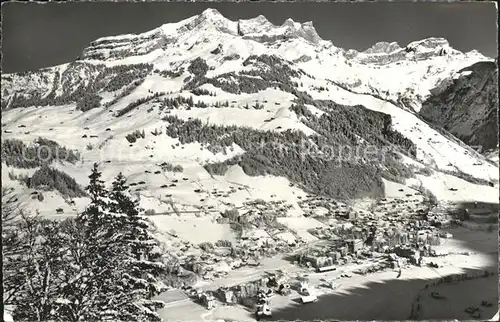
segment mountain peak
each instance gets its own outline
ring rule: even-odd
[[[275,27],[265,16],[261,14],[254,18],[246,19],[242,19],[238,20],[239,22],[249,26],[253,26],[255,30],[259,30],[262,29],[264,30],[271,27]]]
[[[288,19],[287,18],[283,24],[283,26],[288,26],[292,27],[295,26],[295,21],[293,19],[289,18]]]
[[[232,21],[223,16],[218,10],[211,8],[209,8],[205,10],[200,14],[199,14],[195,20],[199,23],[211,24],[217,27],[223,26],[227,26],[227,24],[232,22]]]
[[[302,24],[304,27],[314,28],[313,22],[312,21],[308,21]]]
[[[199,16],[209,20],[213,19],[218,20],[222,19],[226,19],[218,10],[211,8],[207,8],[209,9],[204,10]]]
[[[180,28],[176,28],[175,33],[189,32],[190,31],[215,29],[221,32],[233,34],[236,33],[235,22],[232,21],[223,16],[220,12],[212,8],[208,8],[198,15],[191,18],[189,18],[178,23],[170,23],[163,26],[180,25]]]
[[[285,36],[291,38],[301,38],[313,44],[317,44],[323,41],[319,36],[314,28],[314,27],[311,21],[303,23],[297,22],[290,18],[286,19],[284,23],[280,26],[275,25],[268,20],[265,16],[261,15],[250,19],[242,19],[238,20],[240,33],[248,38],[258,41],[261,41],[258,39],[283,39],[280,37]]]
[[[304,39],[309,42],[313,44],[318,44],[323,40],[317,33],[314,27],[312,22],[310,21],[303,23],[296,22],[289,18],[285,22],[282,26],[286,26],[288,35],[292,35],[296,37]]]

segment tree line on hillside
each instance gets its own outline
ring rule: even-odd
[[[136,139],[143,139],[145,138],[145,134],[144,130],[141,131],[137,130],[131,133],[126,135],[126,138],[129,143],[134,143],[138,140]]]
[[[77,109],[84,111],[92,108],[96,108],[100,107],[96,100],[100,101],[98,93],[105,91],[114,92],[126,87],[124,91],[115,97],[116,101],[131,93],[131,91],[140,85],[153,67],[151,64],[136,64],[132,65],[120,65],[109,67],[105,67],[93,80],[92,78],[85,89],[87,93],[76,101],[82,105],[81,101],[92,102],[92,105],[88,106],[85,110],[79,108],[77,103]],[[105,106],[111,106],[112,104],[108,104]]]
[[[124,108],[120,110],[116,113],[116,117],[119,117],[124,115],[135,109],[137,107],[143,104],[163,95],[165,94],[163,93],[154,93],[153,95],[149,95],[145,97],[140,98],[130,103]]]
[[[118,101],[132,93],[132,92],[144,82],[144,77],[140,79],[136,80],[125,87],[122,91],[117,94],[115,94],[114,98],[110,101],[107,102],[103,105],[107,108],[117,103]]]
[[[86,95],[85,95],[78,101],[76,106],[77,110],[79,110],[83,112],[96,108],[100,107],[100,103],[102,99],[102,97],[95,93],[90,93]]]
[[[174,98],[164,98],[161,102],[160,106],[160,110],[163,110],[165,107],[173,109],[179,108],[181,105],[185,105],[189,107],[194,107],[195,104],[192,96],[186,97],[180,96],[178,96]]]
[[[168,162],[163,162],[160,166],[163,172],[164,171],[180,173],[183,172],[184,168],[180,165],[174,165]]]
[[[198,88],[194,88],[196,89],[192,89],[191,92],[193,95],[200,96],[215,96],[217,95],[213,92],[207,91],[209,90]]]
[[[232,165],[239,165],[248,176],[260,176],[269,175],[286,177],[292,182],[300,185],[304,190],[338,199],[349,199],[365,197],[378,197],[383,196],[382,173],[379,165],[375,163],[367,164],[346,160],[340,166],[336,160],[323,160],[307,154],[303,155],[294,148],[277,150],[266,144],[261,151],[252,151],[219,163],[205,165],[205,169],[210,173],[221,175]]]
[[[57,221],[48,220],[19,211],[6,188],[2,190],[2,237],[3,251],[4,305],[13,306],[13,320],[42,321],[52,320],[75,321],[87,320],[92,321],[108,320],[119,321],[156,321],[161,319],[155,310],[163,306],[163,302],[151,299],[165,289],[163,281],[172,276],[169,266],[162,257],[160,243],[153,237],[151,224],[145,220],[137,202],[129,197],[125,178],[121,173],[114,179],[111,189],[106,189],[98,168],[94,164],[87,189],[90,201],[85,211],[73,218]]]
[[[392,129],[392,119],[390,115],[375,111],[370,110],[361,105],[349,106],[338,104],[332,101],[314,101],[313,105],[326,112],[319,117],[314,116],[305,105],[300,103],[293,104],[289,109],[296,113],[308,127],[325,137],[336,136],[335,140],[340,141],[354,143],[357,137],[361,137],[380,148],[392,144],[400,148],[406,154],[413,157],[416,157],[416,148],[415,144],[400,133]]]
[[[176,109],[184,105],[187,109],[196,108],[207,108],[209,105],[201,100],[195,102],[192,96],[186,97],[180,96],[172,98],[165,98],[160,101],[160,105],[159,109],[162,110],[166,108],[172,109]],[[223,102],[217,101],[211,104],[211,106],[218,108],[223,107],[229,107],[229,101],[227,100]]]
[[[179,68],[181,69],[175,71],[169,70],[163,70],[161,71],[157,69],[157,70],[154,71],[165,78],[175,78],[179,77],[184,73],[184,69],[183,68]]]
[[[209,67],[204,59],[203,59],[199,57],[191,61],[190,65],[188,67],[188,71],[193,74],[197,76],[204,76],[207,72],[209,69]]]
[[[177,139],[183,144],[197,142],[208,145],[209,150],[214,151],[218,148],[230,148],[234,143],[246,151],[243,155],[234,157],[223,162],[204,165],[206,170],[212,174],[223,175],[229,166],[236,164],[240,165],[245,173],[251,176],[266,175],[284,176],[313,192],[328,195],[335,198],[346,199],[374,194],[382,195],[382,177],[399,181],[412,175],[412,171],[399,161],[396,155],[389,150],[385,158],[367,159],[363,155],[342,159],[341,148],[348,147],[354,152],[357,147],[362,151],[369,148],[369,143],[381,148],[388,146],[377,138],[382,129],[371,123],[378,119],[379,127],[383,122],[382,116],[373,113],[373,120],[367,117],[365,126],[362,120],[354,129],[347,126],[333,126],[336,121],[351,122],[356,120],[355,115],[335,116],[327,116],[323,122],[318,122],[317,129],[323,126],[321,135],[306,136],[303,132],[287,130],[282,132],[260,131],[244,127],[208,125],[197,119],[185,121],[170,115],[162,119],[168,122],[164,134]],[[333,157],[323,156],[315,148],[328,146]],[[356,135],[368,139],[366,144],[360,143]],[[345,109],[344,113],[349,113],[349,109]]]
[[[153,67],[151,64],[135,64],[133,65],[120,65],[109,67],[107,67],[96,77],[95,82],[97,86],[97,90],[107,91],[111,92],[116,91],[130,84],[136,80],[143,79],[150,73]]]
[[[34,144],[28,146],[18,139],[7,139],[2,141],[1,149],[2,161],[6,163],[7,166],[11,166],[17,168],[34,168],[57,161],[66,161],[72,163],[76,163],[80,158],[78,151],[67,149],[66,147],[60,146],[57,142],[44,138],[40,137],[34,141]]]
[[[231,61],[240,59],[242,57],[238,54],[234,53],[235,54],[231,54],[223,56],[222,59],[223,62],[227,61]]]
[[[26,184],[28,188],[50,190],[56,190],[62,194],[63,196],[73,198],[86,196],[85,192],[75,180],[75,179],[64,172],[50,167],[44,164],[41,168],[36,170],[31,177],[27,176],[21,176],[19,179]]]

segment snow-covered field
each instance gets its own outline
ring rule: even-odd
[[[384,193],[387,198],[403,198],[408,194],[414,194],[418,192],[414,189],[410,188],[406,185],[401,184],[383,179],[384,185]]]
[[[220,240],[228,240],[235,243],[235,237],[234,232],[230,229],[229,224],[217,224],[211,217],[198,217],[192,214],[187,213],[183,213],[178,216],[176,215],[159,215],[150,217],[150,218],[158,228],[172,230],[176,233],[181,240],[187,240],[195,244],[199,244],[205,242],[210,242],[214,243]]]
[[[432,192],[439,201],[452,201],[457,202],[468,201],[472,201],[492,203],[498,203],[499,199],[499,194],[498,187],[493,187],[475,184],[469,182],[451,175],[436,172],[435,174],[430,176],[418,175],[414,178],[407,180],[407,184],[412,185],[419,186],[421,185]],[[456,191],[450,190],[451,189],[456,189]]]

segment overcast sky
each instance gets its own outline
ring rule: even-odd
[[[469,3],[384,3],[377,2],[351,3],[304,2],[294,3],[170,3],[166,2],[149,3],[77,2],[40,4],[32,3],[9,3],[2,5],[3,26],[2,35],[2,72],[6,73],[33,70],[74,60],[89,43],[99,37],[148,31],[165,23],[178,21],[200,13],[207,8],[215,8],[229,19],[250,18],[262,14],[275,24],[281,24],[289,17],[298,22],[313,21],[316,30],[323,39],[332,40],[335,46],[364,50],[379,41],[395,41],[403,46],[412,41],[430,37],[445,37],[453,47],[462,51],[476,49],[490,57],[497,57],[497,11],[494,3],[475,2]]]

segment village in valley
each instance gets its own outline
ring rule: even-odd
[[[219,223],[231,223],[232,228],[238,227],[239,237],[234,242],[221,240],[214,243],[207,242],[196,245],[185,241],[176,243],[182,247],[178,252],[178,276],[195,276],[190,283],[180,282],[179,289],[173,289],[162,294],[158,298],[171,300],[161,312],[168,319],[175,319],[181,311],[194,305],[196,314],[223,319],[232,316],[238,320],[273,319],[273,312],[293,304],[305,304],[317,302],[320,296],[342,292],[343,288],[355,287],[366,276],[385,275],[385,279],[411,279],[427,272],[434,272],[425,287],[472,279],[494,276],[493,268],[481,271],[472,277],[460,271],[461,262],[466,258],[474,258],[475,252],[462,247],[455,239],[454,232],[460,234],[476,232],[475,236],[486,236],[485,241],[492,239],[498,205],[471,203],[461,208],[456,204],[443,202],[438,205],[416,189],[401,188],[396,191],[397,196],[379,199],[368,206],[358,207],[328,198],[309,195],[301,197],[298,204],[304,213],[299,226],[308,228],[296,230],[287,224],[287,210],[294,208],[283,201],[247,201],[240,209],[222,212],[215,220]],[[463,308],[465,316],[480,318],[483,311],[491,316],[492,299],[485,299],[480,303],[475,303]],[[436,302],[447,297],[436,290],[427,295]],[[407,310],[416,318],[421,304],[415,304]],[[444,279],[439,272],[451,274]],[[206,312],[199,312],[202,307]]]

